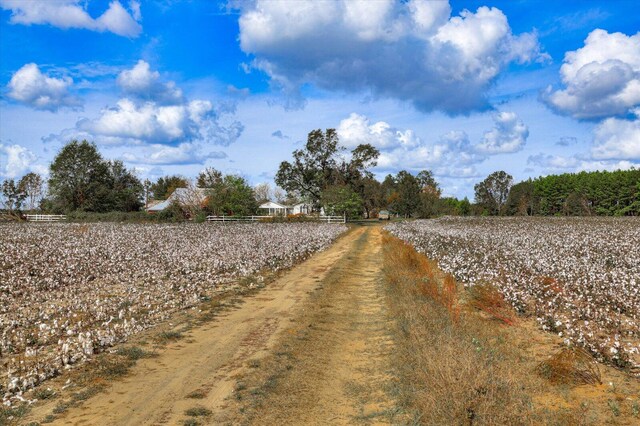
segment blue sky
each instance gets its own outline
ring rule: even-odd
[[[45,174],[49,163],[65,143],[74,138],[93,140],[107,159],[121,159],[143,178],[178,173],[192,178],[206,166],[245,176],[254,184],[272,181],[279,164],[303,144],[309,131],[318,128],[337,128],[343,145],[351,147],[364,142],[375,144],[382,153],[375,172],[379,177],[402,170],[432,169],[447,195],[473,197],[473,185],[495,170],[504,169],[518,180],[552,173],[640,167],[640,21],[633,1],[417,1],[257,1],[0,0],[0,178],[18,178],[31,170]]]

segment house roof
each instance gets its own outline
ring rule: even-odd
[[[171,203],[171,200],[167,199],[167,200],[162,201],[147,208],[148,213],[149,212],[156,212],[161,211],[169,207]]]
[[[147,208],[147,211],[152,212],[156,212],[161,211],[170,206],[171,202],[176,201],[180,203],[186,203],[194,201],[197,197],[197,203],[203,203],[207,197],[207,190],[210,188],[176,188],[170,196],[165,200],[151,206]]]
[[[268,201],[260,205],[259,208],[264,209],[287,209],[291,207],[284,205],[272,201]]]

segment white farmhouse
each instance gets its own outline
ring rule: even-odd
[[[260,210],[270,216],[285,216],[289,214],[293,211],[292,207],[277,203],[272,201],[268,201],[260,205],[259,208]]]

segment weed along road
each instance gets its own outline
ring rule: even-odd
[[[126,377],[115,381],[105,390],[59,416],[53,424],[105,425],[202,424],[348,424],[364,417],[376,422],[387,422],[390,403],[385,393],[389,379],[391,339],[386,330],[388,321],[382,280],[381,227],[355,227],[328,249],[311,257],[239,304],[210,321],[189,329],[184,338],[159,351],[157,357],[140,360]],[[46,405],[35,410],[34,414],[44,417]]]

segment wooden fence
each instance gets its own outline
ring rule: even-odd
[[[34,214],[27,214],[29,215],[25,215],[26,220],[32,222],[51,222],[64,221],[68,218],[64,215],[48,215],[38,214],[32,215]]]
[[[256,222],[267,221],[272,220],[275,216],[207,216],[207,221],[212,222]],[[309,216],[304,219],[306,220],[330,223],[346,223],[346,218],[343,216]]]

